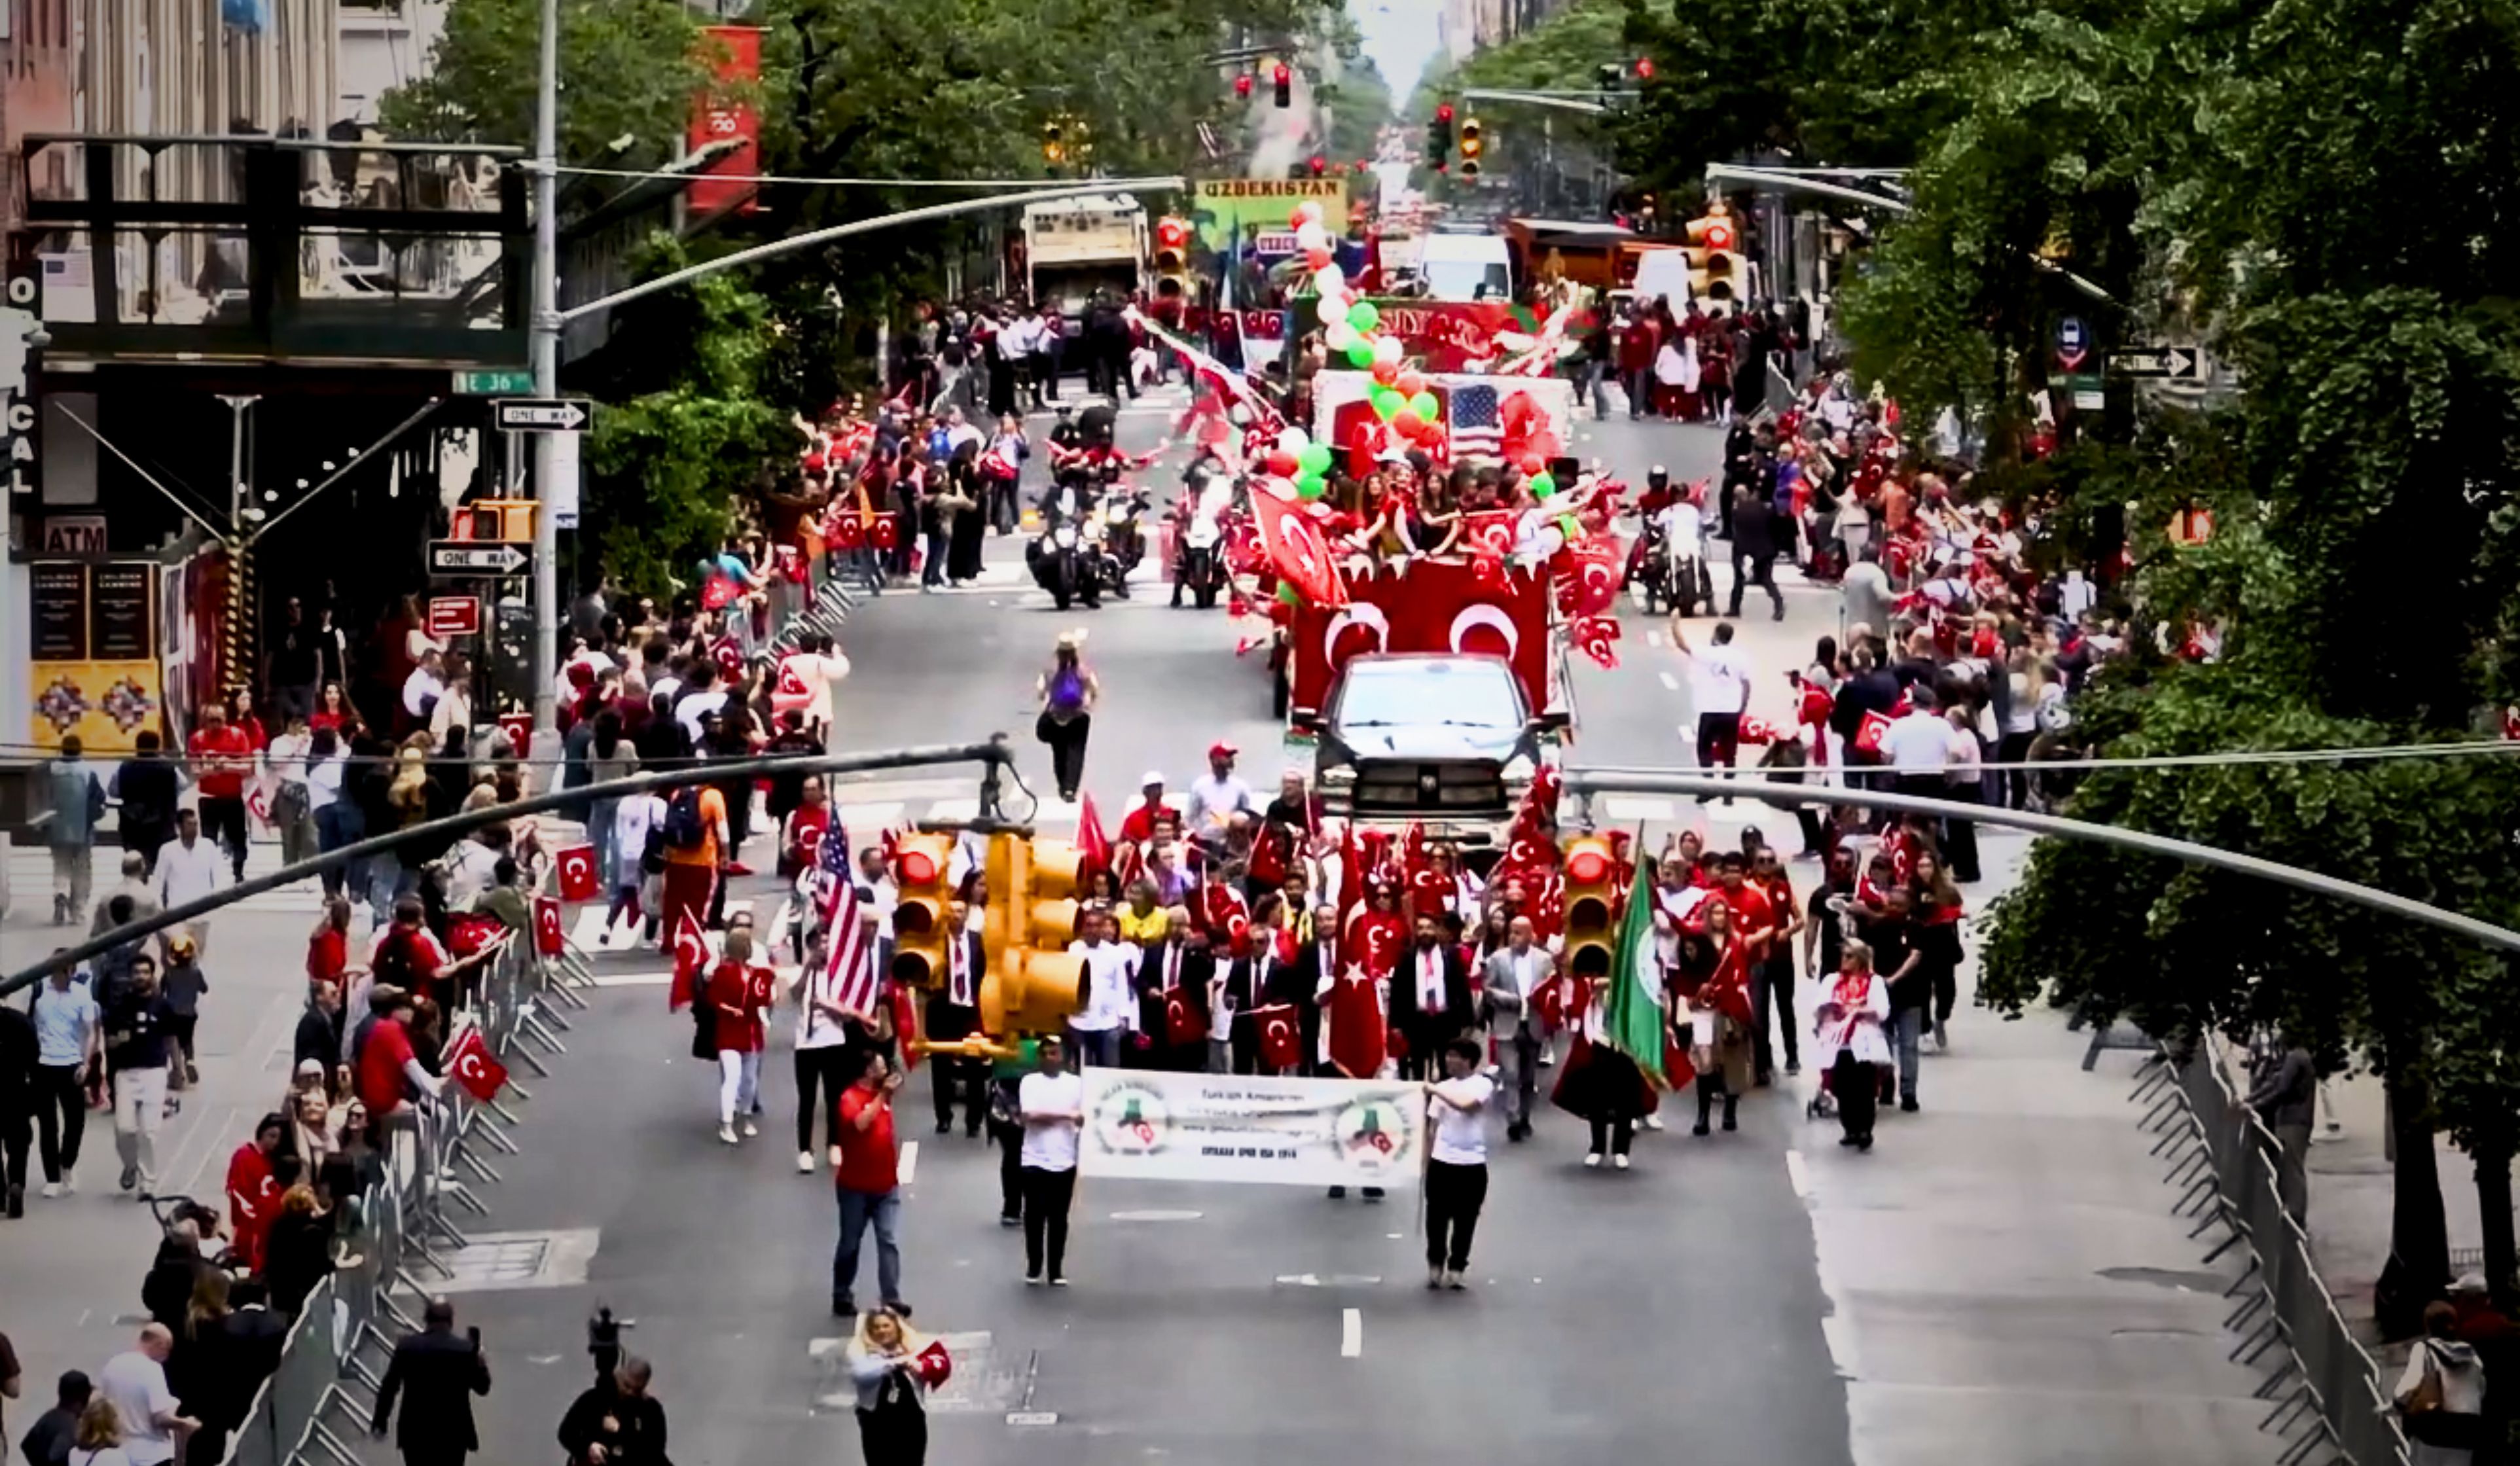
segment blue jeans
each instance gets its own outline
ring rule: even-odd
[[[833,1312],[854,1312],[854,1288],[861,1243],[871,1221],[876,1233],[878,1282],[882,1301],[889,1304],[900,1300],[900,1262],[897,1233],[901,1203],[899,1188],[880,1193],[863,1192],[835,1186],[840,1229],[833,1259],[832,1297]]]
[[[320,853],[329,853],[358,842],[365,834],[363,814],[356,804],[338,798],[334,802],[312,812]],[[346,887],[357,899],[367,895],[367,861],[351,862],[328,871],[320,878],[327,897],[340,894]]]
[[[1899,1089],[1904,1099],[1916,1096],[1920,1040],[1929,1020],[1926,1010],[1918,1007],[1897,1009],[1892,1015],[1890,1027],[1892,1041],[1896,1050]]]
[[[1102,1030],[1081,1030],[1071,1027],[1068,1031],[1068,1045],[1077,1066],[1120,1068],[1122,1031],[1117,1027]]]
[[[617,888],[612,832],[619,798],[599,798],[590,802],[585,827],[587,839],[597,855],[600,890],[608,893]]]

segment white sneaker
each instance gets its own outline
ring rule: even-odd
[[[829,1147],[828,1155],[829,1163],[835,1168],[841,1165],[843,1160],[843,1152],[841,1146],[835,1143]]]
[[[1588,1153],[1582,1164],[1588,1169],[1597,1169],[1602,1164],[1603,1156],[1598,1152]]]
[[[811,1174],[815,1169],[814,1158],[809,1150],[799,1152],[796,1158],[796,1170],[801,1174]]]
[[[47,1182],[41,1188],[40,1193],[43,1198],[59,1198],[63,1193],[62,1183],[57,1182]]]
[[[718,1129],[718,1136],[721,1141],[730,1145],[739,1143],[737,1134],[733,1126],[728,1124],[722,1124]]]
[[[1614,1168],[1620,1171],[1626,1171],[1630,1169],[1631,1159],[1628,1154],[1622,1153],[1614,1156],[1612,1162]]]
[[[756,1123],[748,1119],[742,1126],[742,1133],[747,1137],[756,1137],[760,1133]]]
[[[1653,1132],[1661,1132],[1666,1128],[1658,1115],[1654,1114],[1648,1114],[1642,1117],[1640,1121],[1641,1128]]]
[[[74,1176],[66,1176],[61,1184],[63,1195],[74,1194],[77,1188]]]

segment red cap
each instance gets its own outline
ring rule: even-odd
[[[1232,758],[1239,754],[1238,747],[1229,742],[1220,740],[1210,745],[1207,755],[1209,759]]]

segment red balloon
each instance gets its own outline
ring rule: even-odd
[[[1402,408],[1390,421],[1390,426],[1406,438],[1417,438],[1422,434],[1427,424],[1412,409]]]
[[[1270,473],[1281,477],[1292,477],[1298,471],[1299,464],[1296,454],[1280,449],[1271,451],[1265,463]]]
[[[1519,461],[1517,466],[1527,475],[1535,475],[1547,469],[1547,459],[1538,453],[1526,453]]]
[[[1398,378],[1399,371],[1397,364],[1376,361],[1372,368],[1372,376],[1374,381],[1383,385],[1390,385]]]
[[[1328,246],[1318,246],[1306,251],[1306,263],[1311,270],[1318,271],[1331,262],[1334,257],[1333,251]]]
[[[1426,389],[1423,376],[1415,371],[1403,371],[1395,383],[1395,388],[1404,397],[1413,399]]]
[[[1287,227],[1291,230],[1300,229],[1305,220],[1301,206],[1289,215]]]
[[[1438,420],[1425,420],[1420,423],[1418,435],[1420,440],[1430,445],[1441,440],[1445,433],[1444,424]]]

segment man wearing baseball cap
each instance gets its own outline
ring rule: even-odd
[[[1233,773],[1238,749],[1229,741],[1219,740],[1207,749],[1209,772],[1192,782],[1185,812],[1185,833],[1193,838],[1221,838],[1234,816],[1255,810],[1251,787]]]
[[[1165,798],[1165,777],[1160,771],[1149,770],[1141,777],[1142,799],[1123,814],[1117,837],[1121,843],[1142,847],[1151,838],[1155,820],[1170,814]]]

